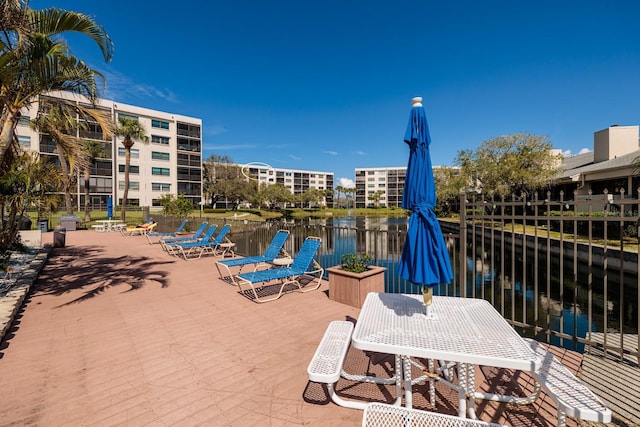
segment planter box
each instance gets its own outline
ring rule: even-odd
[[[340,266],[327,268],[329,275],[329,299],[356,307],[361,308],[365,298],[369,292],[385,292],[385,267],[369,266],[369,270],[362,273],[356,273],[345,271]]]

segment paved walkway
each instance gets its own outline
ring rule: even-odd
[[[358,319],[358,309],[328,300],[325,283],[320,290],[304,294],[293,292],[272,303],[257,304],[237,292],[236,288],[217,279],[212,257],[189,261],[168,256],[157,245],[151,246],[143,236],[123,237],[118,233],[98,233],[90,230],[67,232],[65,248],[54,248],[25,304],[0,347],[0,425],[82,426],[153,425],[288,426],[292,425],[359,426],[362,412],[328,403],[325,388],[307,381],[306,368],[329,321],[336,319]],[[505,405],[479,403],[479,417],[518,426],[554,426],[555,410],[547,404],[510,408]],[[341,379],[336,389],[345,397],[356,396],[381,401],[393,401],[394,389],[368,384],[356,384]],[[363,353],[352,349],[346,359],[350,370],[383,374],[392,361],[384,355]],[[437,408],[429,407],[424,397],[426,386],[414,388],[414,403],[417,407],[456,414],[450,391],[438,387]],[[502,378],[503,372],[479,371],[478,388],[510,388],[517,391],[520,386]],[[53,233],[44,233],[42,243],[51,243]],[[480,383],[484,374],[492,381]]]

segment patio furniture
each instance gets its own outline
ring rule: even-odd
[[[251,272],[249,273],[243,273],[236,276],[241,293],[245,294],[252,294],[255,301],[261,303],[276,300],[282,295],[287,285],[293,285],[302,292],[309,292],[318,289],[321,284],[321,280],[324,270],[315,260],[315,256],[321,245],[321,239],[317,237],[307,237],[294,259],[293,264],[289,267]],[[258,289],[265,291],[265,283],[280,280],[279,291],[269,297],[260,296]],[[310,287],[306,288],[301,283],[303,277],[309,278]],[[313,280],[317,282],[313,286]],[[317,278],[312,277],[317,274]]]
[[[230,259],[224,259],[216,261],[216,267],[221,279],[230,281],[237,286],[237,283],[234,276],[231,272],[231,267],[239,267],[239,274],[244,266],[254,265],[254,271],[255,271],[262,266],[267,266],[277,258],[283,250],[284,245],[289,235],[289,230],[279,230],[274,236],[271,242],[265,251],[263,255],[246,257],[242,257]],[[290,256],[286,252],[285,252],[286,256]],[[224,269],[225,274],[222,273]]]
[[[188,253],[190,253],[192,248],[201,248],[205,245],[211,245],[213,236],[217,228],[218,225],[212,224],[201,237],[195,240],[189,240],[181,241],[174,243],[166,243],[165,247],[167,251],[170,255],[178,255],[182,254],[187,260]]]
[[[308,367],[307,371],[309,380],[318,383],[322,383],[326,384],[330,398],[337,404],[341,406],[357,409],[364,409],[367,403],[346,400],[337,395],[335,391],[334,384],[339,380],[341,376],[349,376],[343,371],[343,366],[351,341],[352,334],[354,327],[352,322],[346,321],[331,321]],[[398,398],[395,404],[400,405],[402,398],[402,392],[401,377],[395,377],[391,379],[396,383]],[[383,384],[388,384],[392,382],[385,379],[379,379],[382,381],[372,381]],[[360,378],[354,378],[355,381]]]
[[[205,221],[201,223],[197,230],[195,231],[193,235],[189,236],[168,238],[161,238],[160,243],[163,250],[167,251],[167,245],[169,244],[183,242],[191,241],[195,241],[201,238],[208,226],[208,222]]]
[[[558,427],[565,427],[567,416],[587,421],[592,421],[602,423],[607,423],[611,422],[612,413],[605,403],[590,390],[581,380],[577,378],[540,343],[531,339],[524,339],[542,360],[542,366],[532,374],[544,390],[556,403],[558,407]],[[536,391],[540,391],[538,386]]]
[[[155,237],[159,238],[164,237],[173,237],[184,229],[188,222],[185,218],[182,222],[177,228],[175,231],[169,232],[152,232],[145,234],[150,244],[153,244],[160,243],[159,239],[155,241],[152,241],[151,237]]]
[[[179,243],[174,245],[170,245],[173,249],[173,254],[178,256],[178,252],[183,256],[185,260],[200,258],[205,253],[215,254],[218,246],[222,243],[230,229],[230,225],[224,225],[220,230],[216,237],[211,241],[211,236],[204,236],[200,241],[194,242]],[[197,257],[190,255],[195,252],[199,253]],[[214,228],[213,232],[217,226],[213,225],[209,228]]]
[[[458,392],[458,416],[475,418],[475,398],[489,398],[474,389],[474,364],[533,372],[541,366],[541,360],[525,341],[490,303],[483,299],[434,296],[432,307],[433,318],[427,318],[422,295],[369,293],[361,310],[352,338],[352,345],[361,350],[401,355],[403,360],[405,406],[412,407],[412,384],[424,380],[430,381],[430,395],[434,395],[433,383],[438,380]],[[458,384],[454,384],[433,372],[433,364],[429,363],[429,374],[412,380],[411,376],[412,356],[432,360],[446,360],[455,363],[458,371]]]
[[[472,420],[449,415],[426,411],[401,407],[380,403],[371,403],[366,406],[363,414],[362,427],[378,427],[401,426],[424,427],[503,427],[500,424],[490,423],[478,420]]]
[[[157,223],[153,223],[149,224],[146,223],[140,226],[128,227],[124,227],[120,228],[120,231],[123,236],[127,236],[142,235],[152,231],[157,227]]]

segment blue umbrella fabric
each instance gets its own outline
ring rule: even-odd
[[[111,196],[109,196],[107,202],[107,215],[108,219],[111,219],[113,215],[113,201]]]
[[[431,142],[425,110],[422,106],[422,98],[414,98],[409,120],[404,139],[409,146],[410,152],[403,194],[402,207],[411,210],[408,227],[408,232],[403,249],[399,267],[400,276],[415,285],[428,286],[433,286],[450,283],[453,278],[453,273],[448,252],[440,226],[433,209],[436,203],[436,189],[433,174],[429,148]]]

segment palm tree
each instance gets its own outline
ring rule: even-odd
[[[31,123],[32,127],[49,136],[56,145],[56,150],[62,174],[63,190],[65,198],[66,214],[72,214],[73,210],[71,193],[77,169],[83,167],[87,161],[84,155],[82,141],[77,134],[77,130],[87,130],[87,119],[97,122],[107,135],[111,136],[111,120],[102,110],[87,108],[80,109],[73,103],[50,99],[46,99],[40,102],[38,116]]]
[[[18,152],[9,148],[17,146],[15,130],[20,117],[20,110],[37,101],[40,94],[50,91],[63,90],[86,96],[93,103],[98,95],[98,81],[104,79],[101,74],[87,66],[84,62],[69,54],[68,46],[60,34],[71,32],[85,35],[94,40],[102,52],[105,61],[110,61],[113,54],[113,44],[106,32],[90,17],[81,13],[54,8],[35,10],[28,8],[28,1],[20,0],[4,0],[0,5],[0,82],[0,171],[8,171],[12,159]]]
[[[0,232],[0,254],[4,253],[16,240],[18,232],[19,221],[27,207],[36,207],[39,219],[43,211],[57,209],[59,197],[56,193],[59,191],[60,173],[57,167],[51,162],[40,159],[37,153],[22,153],[15,158],[9,171],[0,177],[0,212],[7,212],[7,221],[2,221]]]
[[[84,221],[91,221],[89,206],[90,188],[90,179],[91,167],[95,166],[97,159],[107,157],[108,154],[104,147],[104,144],[97,141],[91,141],[89,140],[84,142],[83,146],[84,164],[83,170],[84,178],[84,191],[85,195],[84,206]]]
[[[116,130],[116,135],[124,137],[122,143],[125,149],[124,187],[121,205],[121,220],[126,222],[126,208],[129,186],[129,173],[130,167],[131,149],[134,144],[134,140],[139,140],[144,143],[148,143],[149,138],[146,133],[146,131],[139,121],[130,117],[119,117],[118,122],[118,126]]]

